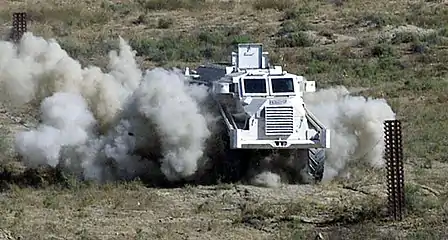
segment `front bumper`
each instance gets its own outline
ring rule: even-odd
[[[321,148],[330,148],[330,129],[323,129],[320,134],[319,139],[313,140],[292,139],[276,140],[254,139],[244,139],[242,130],[239,129],[230,131],[230,148],[235,149],[298,149]]]

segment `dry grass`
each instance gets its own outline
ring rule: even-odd
[[[448,77],[448,27],[448,6],[440,1],[343,1],[297,1],[287,0],[275,1],[257,0],[223,1],[144,0],[136,1],[39,1],[31,0],[0,3],[0,21],[6,34],[12,11],[27,11],[31,19],[30,28],[35,34],[56,38],[67,51],[85,64],[95,64],[104,67],[108,51],[116,46],[118,35],[126,38],[139,53],[139,62],[144,66],[177,66],[194,65],[205,59],[225,60],[231,43],[255,41],[264,43],[278,63],[285,64],[288,71],[304,74],[324,87],[341,84],[351,87],[367,89],[362,94],[386,98],[402,120],[405,128],[407,218],[401,223],[381,222],[385,198],[383,173],[369,171],[353,163],[353,178],[322,186],[288,186],[281,189],[266,189],[236,185],[221,185],[212,190],[208,187],[187,187],[176,189],[147,189],[140,182],[101,186],[76,183],[67,178],[64,186],[55,185],[35,188],[21,188],[18,180],[7,186],[11,190],[3,192],[0,199],[1,213],[0,230],[23,239],[184,239],[188,236],[197,239],[259,239],[309,239],[321,232],[326,238],[359,239],[377,239],[406,237],[410,239],[446,239],[448,187],[445,173],[448,169],[448,138],[445,133],[448,126],[448,114],[446,110]],[[1,113],[2,134],[10,133],[11,122]],[[9,167],[11,154],[6,154],[2,161]],[[39,174],[34,182],[45,183],[46,179]],[[9,146],[3,139],[0,143],[2,150]],[[343,187],[348,186],[360,191],[347,190]]]

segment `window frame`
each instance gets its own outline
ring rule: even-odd
[[[243,95],[244,96],[269,96],[270,94],[270,88],[268,78],[264,76],[245,76],[240,79],[241,83],[242,84],[240,84]],[[265,92],[261,93],[250,93],[246,92],[245,80],[250,80],[252,79],[256,79],[260,80],[263,79],[265,83]]]
[[[292,95],[296,95],[296,88],[298,87],[300,87],[295,84],[295,78],[293,77],[269,77],[269,80],[270,94],[274,96],[281,96],[285,95],[288,96]],[[280,79],[288,79],[292,80],[293,91],[291,92],[277,92],[277,93],[273,91],[273,86],[272,82]]]

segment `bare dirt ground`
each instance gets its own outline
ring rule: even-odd
[[[305,75],[323,87],[341,84],[358,90],[358,94],[386,98],[402,120],[404,127],[406,195],[407,212],[405,220],[397,223],[385,221],[386,193],[385,171],[372,171],[355,162],[350,163],[350,178],[322,184],[301,186],[295,185],[272,189],[236,184],[159,189],[145,187],[140,181],[104,185],[86,184],[63,179],[65,186],[53,185],[55,177],[50,174],[22,173],[23,169],[11,149],[10,141],[16,131],[33,125],[36,121],[30,114],[32,107],[11,112],[0,108],[0,127],[2,135],[2,165],[5,170],[1,175],[0,212],[0,239],[316,239],[447,239],[448,201],[447,179],[448,161],[447,113],[448,88],[448,27],[448,4],[442,1],[343,1],[265,1],[261,0],[233,1],[184,1],[180,0],[160,1],[38,1],[0,1],[0,33],[8,35],[12,11],[27,11],[30,17],[29,30],[37,35],[56,38],[64,49],[84,64],[94,64],[104,67],[108,51],[113,47],[119,35],[128,40],[140,54],[139,61],[143,67],[196,65],[205,58],[219,60],[228,55],[229,44],[245,40],[257,41],[265,44],[276,62],[284,64],[288,71]]]

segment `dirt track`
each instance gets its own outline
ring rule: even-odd
[[[137,235],[142,239],[247,239],[270,239],[282,236],[286,238],[290,233],[284,231],[286,224],[305,224],[304,228],[309,230],[315,224],[329,225],[334,221],[351,221],[362,220],[361,212],[355,213],[367,202],[383,200],[375,196],[332,186],[287,186],[277,189],[258,188],[253,186],[221,185],[214,187],[191,187],[172,189],[147,189],[137,184],[129,184],[125,186],[106,186],[99,189],[94,187],[74,190],[22,190],[16,189],[10,194],[3,195],[1,203],[3,220],[2,226],[27,239],[43,239],[51,234],[56,238],[71,239],[84,236],[90,239],[134,239]],[[10,197],[16,200],[12,203],[7,199]],[[374,213],[373,208],[370,213]]]

